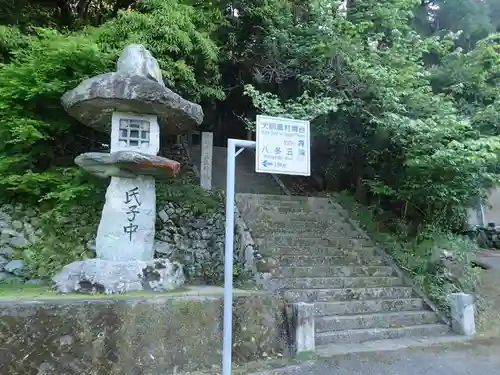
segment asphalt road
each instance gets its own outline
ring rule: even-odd
[[[500,342],[487,342],[482,344],[472,343],[459,344],[449,347],[414,349],[407,349],[389,352],[370,353],[344,356],[307,362],[272,371],[257,373],[252,375],[279,375],[283,374],[304,375],[432,375],[500,375]]]

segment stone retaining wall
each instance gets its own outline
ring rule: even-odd
[[[123,375],[170,374],[218,366],[221,360],[223,300],[222,296],[185,294],[183,295],[138,298],[35,301],[0,300],[0,374],[19,375],[37,375],[110,374]],[[282,327],[283,304],[279,298],[261,294],[235,296],[233,311],[233,361],[241,363],[284,353],[286,339]]]

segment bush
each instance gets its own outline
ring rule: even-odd
[[[89,136],[89,132],[81,125],[74,122],[65,112],[60,103],[61,94],[77,85],[84,79],[110,69],[113,61],[113,56],[100,50],[98,45],[86,35],[63,34],[47,29],[36,29],[36,35],[29,37],[29,47],[11,51],[13,57],[8,64],[0,65],[0,173],[3,177],[0,181],[0,190],[5,199],[15,198],[36,201],[64,196],[68,197],[67,189],[75,182],[73,193],[78,191],[77,171],[72,160],[78,153],[88,151],[91,147],[88,141],[81,142]]]
[[[393,257],[397,264],[411,276],[416,284],[445,314],[449,314],[449,304],[448,297],[449,293],[461,291],[469,293],[474,293],[478,284],[478,274],[471,264],[471,257],[476,249],[476,245],[468,237],[441,231],[435,226],[429,226],[420,230],[416,236],[409,234],[405,224],[391,217],[376,207],[368,207],[358,204],[352,196],[346,193],[333,195],[349,212],[352,218],[358,221],[376,243]],[[387,229],[389,223],[393,230]]]

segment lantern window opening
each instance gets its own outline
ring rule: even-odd
[[[125,119],[120,119],[119,132],[119,142],[121,146],[127,147],[132,147],[145,148],[149,147],[150,139],[150,122],[145,120]]]

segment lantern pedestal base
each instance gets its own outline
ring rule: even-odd
[[[89,293],[120,294],[141,291],[164,291],[173,290],[182,286],[185,280],[181,264],[175,262],[171,262],[167,259],[155,259],[148,261],[109,261],[98,259],[90,259],[74,262],[64,267],[53,279],[57,290],[62,293],[70,293],[74,292]]]

